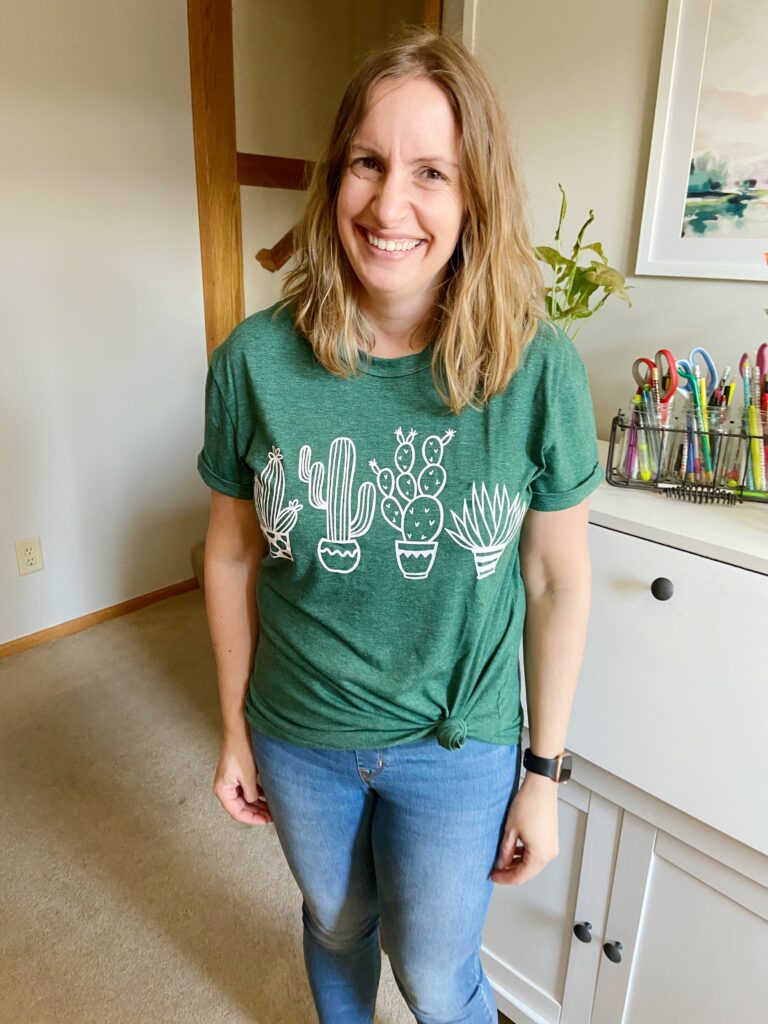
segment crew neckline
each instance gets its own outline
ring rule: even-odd
[[[434,342],[430,341],[425,348],[416,353],[403,356],[388,358],[369,355],[363,350],[358,348],[359,364],[361,370],[367,374],[384,377],[396,377],[408,375],[422,370],[431,364],[434,347]]]

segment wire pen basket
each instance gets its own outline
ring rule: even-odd
[[[621,409],[613,419],[608,452],[606,479],[609,484],[662,493],[671,498],[699,503],[713,503],[733,505],[747,501],[768,503],[768,445],[762,435],[749,432],[745,423],[727,417],[728,408],[710,408],[706,427],[703,431],[693,411],[670,415],[667,422],[653,424],[635,409],[629,417]]]

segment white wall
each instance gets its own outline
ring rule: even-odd
[[[204,535],[209,495],[196,473],[195,460],[202,441],[203,391],[206,363],[188,59],[185,0],[101,0],[5,0],[0,9],[0,294],[0,643],[192,577],[189,548]],[[40,534],[45,570],[22,578],[17,575],[14,540]]]
[[[522,0],[478,0],[475,23],[476,52],[502,97],[516,136],[530,196],[536,244],[551,244],[559,213],[558,181],[564,185],[570,202],[564,241],[571,243],[591,206],[597,214],[586,240],[602,240],[610,263],[630,278],[633,309],[613,297],[582,330],[576,342],[589,368],[599,436],[608,438],[612,417],[633,391],[631,363],[638,354],[652,354],[662,344],[679,357],[699,343],[709,348],[719,368],[726,362],[736,368],[741,353],[767,339],[765,286],[758,282],[633,277],[641,219],[666,11],[666,0],[586,0],[576,4],[563,0],[535,4]]]

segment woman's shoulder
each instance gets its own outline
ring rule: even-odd
[[[520,369],[530,374],[536,374],[568,371],[583,361],[574,343],[565,331],[554,322],[542,319],[538,321],[536,331],[523,350],[520,362]]]
[[[282,299],[273,304],[246,317],[234,328],[222,344],[215,349],[210,358],[215,370],[223,370],[227,368],[230,372],[250,366],[268,366],[279,355],[285,356],[291,346],[296,344],[298,339],[293,320],[293,304],[281,309]]]

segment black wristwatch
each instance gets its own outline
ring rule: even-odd
[[[553,758],[545,758],[534,755],[530,748],[526,748],[523,757],[523,767],[528,771],[548,777],[557,783],[566,783],[571,776],[572,762],[571,755],[565,751]]]

